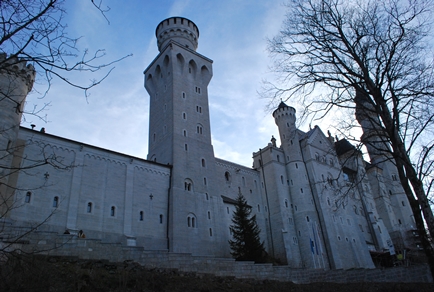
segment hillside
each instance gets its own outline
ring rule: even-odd
[[[424,292],[434,291],[434,284],[418,283],[353,283],[349,284],[317,283],[298,285],[293,283],[272,281],[257,281],[250,279],[236,279],[232,277],[218,277],[211,275],[180,272],[176,270],[160,269],[146,269],[134,262],[114,263],[102,261],[79,260],[75,258],[45,257],[39,256],[37,257],[21,257],[11,259],[7,265],[1,265],[0,274],[2,278],[0,282],[0,291],[126,291],[169,291],[173,292],[182,291],[278,291],[412,291]]]

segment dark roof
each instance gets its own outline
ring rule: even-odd
[[[349,142],[349,141],[345,139],[341,139],[341,140],[335,142],[335,149],[338,156],[339,156],[350,151],[356,151],[356,147]]]
[[[276,111],[275,109],[272,114],[274,117],[274,113],[280,109],[289,108],[288,104],[287,106],[282,100],[279,105],[276,109]]]

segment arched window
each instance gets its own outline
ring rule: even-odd
[[[199,134],[203,134],[203,129],[202,125],[197,125],[197,133]]]
[[[357,207],[354,205],[353,204],[353,208],[356,215],[359,215]]]
[[[92,211],[92,204],[90,201],[87,205],[87,213],[91,213]]]
[[[59,197],[57,196],[55,196],[53,200],[53,207],[56,208],[58,207],[59,201]]]
[[[288,200],[285,199],[285,207],[288,208]]]
[[[227,170],[224,175],[225,175],[225,179],[228,183],[230,181],[231,177],[229,172]]]
[[[281,182],[281,184],[284,184],[284,179],[282,175],[280,176]]]
[[[207,212],[208,216],[208,219],[211,219],[210,216],[211,218],[210,211]]]
[[[184,189],[187,191],[192,191],[192,181],[190,179],[186,179],[184,183]]]
[[[207,192],[206,195],[206,200],[209,200],[209,196]]]
[[[320,157],[318,153],[315,153],[315,160],[319,161],[320,159]]]
[[[115,216],[115,210],[116,210],[115,206],[111,206],[110,212],[110,216],[113,217]]]
[[[25,198],[25,203],[30,203],[31,199],[32,192],[31,194],[31,192],[27,192]]]
[[[139,216],[139,221],[143,221],[144,216],[144,212],[142,211],[140,211]]]
[[[201,159],[201,165],[202,167],[206,167],[206,164],[205,159]]]
[[[187,131],[185,130],[183,130],[183,136],[186,137],[187,137]]]
[[[187,217],[187,223],[188,227],[193,228],[197,228],[197,223],[196,216],[194,214],[190,213],[189,213]]]

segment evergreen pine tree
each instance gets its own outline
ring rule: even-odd
[[[234,240],[229,240],[230,247],[232,251],[231,254],[237,261],[247,261],[264,262],[266,255],[263,242],[261,243],[259,235],[260,231],[256,221],[256,215],[251,217],[251,208],[242,194],[240,190],[237,198],[236,209],[233,215],[232,221],[233,225],[229,226]]]

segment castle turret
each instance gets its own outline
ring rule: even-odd
[[[211,135],[207,88],[212,76],[212,61],[196,52],[199,31],[194,23],[186,18],[178,17],[172,17],[162,21],[157,27],[156,34],[158,40],[159,54],[145,71],[145,86],[150,96],[149,150],[148,159],[161,163],[172,165],[172,176],[168,224],[169,228],[169,250],[179,252],[189,252],[197,254],[211,254],[223,257],[226,243],[222,237],[216,238],[215,234],[222,234],[227,233],[227,229],[223,230],[216,213],[208,210],[218,210],[219,196],[216,176],[214,152],[211,142]],[[201,207],[204,198],[214,198],[206,201],[206,205]]]
[[[163,21],[157,26],[156,31],[156,35],[158,43],[158,48],[160,53],[170,41],[174,41],[186,47],[196,51],[198,45],[199,31],[196,25],[191,21],[185,18],[181,17],[172,17]]]
[[[15,57],[9,57],[8,59],[6,54],[0,54],[0,144],[0,195],[4,195],[6,191],[6,186],[10,178],[9,173],[12,165],[13,153],[16,149],[17,145],[16,141],[27,94],[31,91],[35,78],[35,71],[33,66]],[[1,212],[0,216],[8,215]],[[7,194],[6,197],[11,198]],[[2,203],[2,206],[7,205]]]

